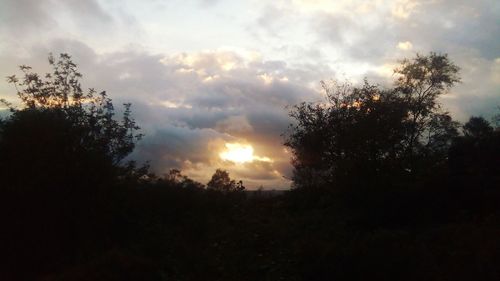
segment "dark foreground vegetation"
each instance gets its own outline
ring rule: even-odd
[[[24,78],[8,77],[15,84],[24,107],[19,109],[11,107],[11,114],[0,122],[0,279],[5,280],[500,280],[500,130],[481,117],[473,117],[462,126],[439,108],[438,97],[459,80],[458,69],[443,55],[431,54],[402,62],[394,89],[384,89],[367,83],[360,88],[347,85],[324,85],[328,96],[324,104],[301,104],[292,109],[291,114],[295,121],[285,136],[286,145],[293,151],[294,189],[279,197],[246,196],[242,183],[230,179],[227,172],[218,169],[206,187],[173,170],[162,178],[149,173],[147,168],[125,160],[140,136],[127,104],[119,119],[105,93],[83,92],[78,81],[80,75],[67,55],[49,61],[54,68],[53,74],[41,77],[23,65]]]

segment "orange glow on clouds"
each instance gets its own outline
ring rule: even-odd
[[[256,161],[271,162],[273,161],[270,158],[266,157],[261,157],[254,155],[254,150],[252,146],[248,144],[232,143],[226,143],[225,145],[226,149],[219,154],[219,156],[222,160],[229,161],[240,164]]]

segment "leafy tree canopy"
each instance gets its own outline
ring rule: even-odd
[[[49,62],[53,71],[42,76],[36,73],[28,66],[19,66],[24,75],[19,78],[14,75],[7,77],[8,82],[14,86],[21,101],[19,108],[3,100],[2,102],[10,108],[11,114],[1,125],[0,150],[2,157],[0,161],[1,175],[3,180],[13,185],[42,184],[39,180],[43,178],[46,184],[56,183],[60,184],[75,183],[80,179],[102,179],[124,171],[123,167],[134,168],[129,163],[124,165],[123,160],[134,149],[135,143],[142,135],[136,133],[139,128],[131,117],[130,104],[124,104],[125,108],[120,121],[115,117],[115,109],[111,100],[104,91],[99,93],[92,89],[84,92],[80,83],[81,74],[77,71],[77,67],[68,54],[61,54],[58,59],[49,55]],[[23,173],[31,174],[29,178],[19,175]]]
[[[229,173],[225,170],[217,169],[214,174],[213,174],[211,179],[207,184],[207,189],[212,190],[223,192],[225,193],[237,191],[242,191],[246,188],[243,185],[242,181],[237,182],[229,177]]]
[[[367,82],[359,87],[347,83],[321,82],[326,95],[325,103],[302,103],[293,107],[290,113],[295,122],[290,126],[285,138],[285,144],[293,151],[294,181],[297,186],[313,186],[346,183],[365,182],[371,179],[384,177],[391,178],[413,176],[443,164],[452,138],[458,134],[457,128],[458,124],[441,107],[437,99],[459,80],[457,67],[444,55],[432,53],[426,56],[418,55],[410,60],[403,60],[395,72],[397,79],[393,88],[385,89]]]
[[[463,128],[463,132],[466,137],[479,138],[483,138],[488,136],[492,133],[494,129],[493,128],[488,121],[481,117],[478,117],[472,116],[466,124],[464,124]]]
[[[187,176],[182,174],[180,170],[176,169],[172,169],[159,181],[163,181],[172,186],[178,186],[182,188],[191,189],[203,189],[204,185],[192,179]]]

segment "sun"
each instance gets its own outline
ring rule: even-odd
[[[249,144],[231,143],[226,143],[225,145],[226,149],[220,153],[219,152],[219,157],[223,160],[230,161],[236,163],[241,164],[249,162],[256,160],[264,162],[272,162],[270,158],[266,157],[261,157],[254,155],[254,151],[253,147]]]
[[[234,162],[237,163],[241,163],[252,162],[254,158],[254,150],[252,146],[248,144],[231,143],[227,143],[225,144],[226,150],[220,153],[219,155],[221,159]]]

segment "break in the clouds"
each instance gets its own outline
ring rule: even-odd
[[[138,145],[132,157],[142,161],[149,160],[154,170],[160,174],[171,168],[181,168],[187,175],[206,183],[216,168],[226,168],[234,178],[242,179],[248,187],[284,188],[288,186],[291,172],[290,156],[284,148],[281,135],[289,124],[286,107],[303,101],[320,100],[319,80],[332,78],[357,82],[366,77],[380,84],[390,84],[392,69],[399,59],[433,51],[447,53],[462,69],[462,83],[443,98],[443,103],[460,121],[473,114],[491,117],[500,105],[500,3],[496,1],[434,0],[357,1],[295,0],[261,1],[196,0],[114,1],[0,0],[0,77],[17,73],[16,65],[31,64],[37,72],[47,71],[46,56],[50,53],[70,53],[84,75],[83,86],[106,90],[116,103],[131,101],[136,118],[146,136]],[[236,147],[252,147],[253,161],[233,162],[219,157],[229,143],[237,143]],[[0,97],[15,101],[14,90],[4,80],[0,82]]]

